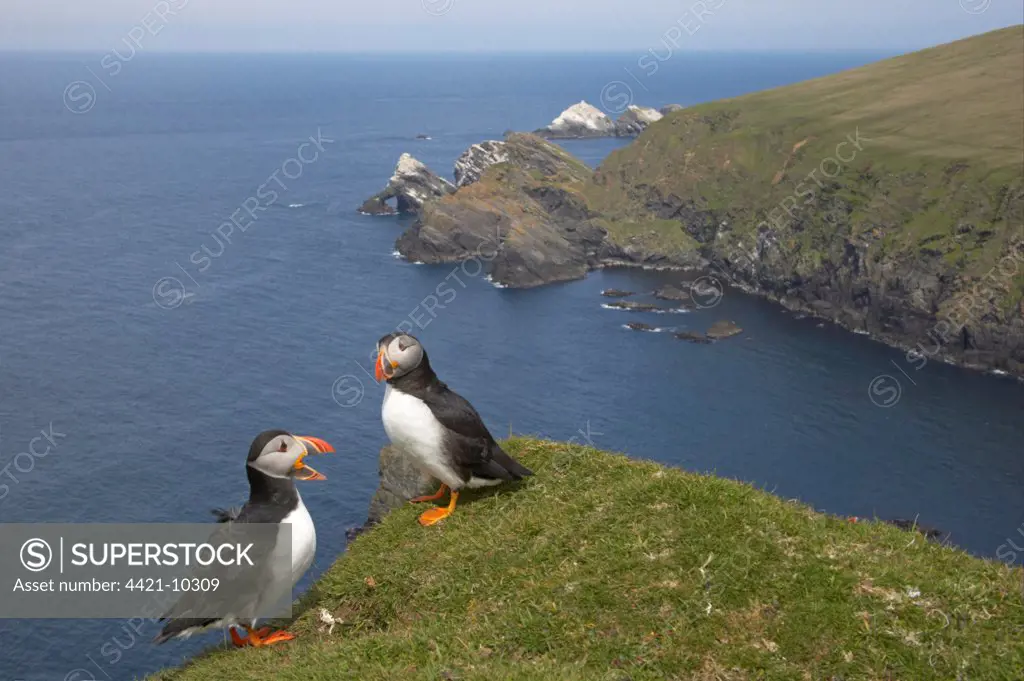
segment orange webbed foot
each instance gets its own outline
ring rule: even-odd
[[[447,507],[438,507],[427,510],[419,516],[419,523],[424,526],[428,526],[433,525],[448,517],[454,512],[459,494],[457,491],[452,491],[450,503]]]
[[[249,635],[248,639],[250,645],[257,648],[272,645],[276,643],[293,640],[296,636],[284,630],[271,633],[269,628],[263,628],[258,630],[247,629]]]
[[[249,642],[247,638],[240,635],[234,627],[229,628],[230,635],[232,642],[235,647],[243,647],[249,644]]]
[[[426,511],[419,516],[419,523],[424,526],[434,525],[450,515],[452,514],[446,507],[438,507]]]
[[[262,645],[266,646],[281,642],[293,640],[297,637],[284,629],[273,633],[262,639]]]

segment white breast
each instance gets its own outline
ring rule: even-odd
[[[386,390],[382,411],[382,418],[385,430],[392,444],[406,455],[412,458],[423,471],[454,489],[460,489],[464,483],[447,462],[444,450],[444,429],[424,402],[420,399],[397,390],[388,385]]]
[[[311,516],[299,496],[297,508],[290,512],[281,522],[290,526],[291,534],[290,556],[291,560],[290,569],[283,566],[279,560],[270,560],[270,573],[265,577],[270,583],[244,612],[223,619],[223,623],[239,622],[256,626],[257,616],[262,616],[280,606],[280,598],[284,596],[290,600],[292,589],[312,564],[316,549],[316,532]],[[280,556],[284,553],[279,545],[275,550],[275,555]]]
[[[287,515],[282,522],[291,525],[291,540],[292,546],[291,555],[292,587],[298,582],[312,564],[316,550],[316,533],[312,518],[299,496],[298,507]]]

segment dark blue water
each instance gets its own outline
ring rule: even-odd
[[[344,530],[362,521],[376,481],[376,454],[385,437],[378,417],[382,391],[368,376],[375,339],[411,318],[442,377],[474,402],[496,433],[543,434],[750,481],[836,514],[914,517],[951,532],[956,543],[989,557],[1024,523],[1023,386],[1011,381],[932,364],[916,373],[899,352],[731,291],[717,308],[685,315],[630,314],[601,308],[601,288],[647,291],[674,275],[622,270],[593,273],[587,280],[526,291],[497,290],[468,268],[412,266],[391,256],[403,220],[360,216],[353,209],[385,183],[399,154],[407,150],[445,174],[465,146],[511,129],[534,129],[582,97],[596,103],[605,84],[637,73],[635,56],[422,58],[138,56],[111,77],[95,57],[5,55],[0,59],[0,466],[17,479],[1,478],[0,522],[206,522],[209,508],[243,501],[247,491],[242,462],[253,435],[272,426],[326,438],[340,453],[318,465],[331,479],[302,487],[320,537],[316,566],[304,586],[344,549]],[[127,679],[182,660],[219,636],[155,648],[147,642],[157,631],[148,622],[137,637],[122,621],[0,621],[0,680]],[[874,59],[866,54],[764,56],[676,56],[634,89],[640,104],[696,103],[832,72]],[[700,331],[719,318],[737,320],[745,334],[708,347],[622,329],[627,320]],[[888,410],[872,405],[867,385],[881,373],[902,381],[902,399]],[[621,142],[602,140],[565,145],[593,165]],[[242,208],[265,184],[279,192],[273,206],[249,219]],[[17,458],[40,431],[52,429],[56,444],[46,456]],[[444,280],[457,295],[432,316],[420,305]],[[244,226],[218,242],[210,235],[234,213]],[[287,162],[319,131],[323,151],[303,147],[305,163]]]

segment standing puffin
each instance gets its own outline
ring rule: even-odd
[[[461,488],[490,486],[532,475],[531,471],[516,461],[498,445],[471,404],[438,379],[419,340],[407,333],[387,334],[378,341],[375,374],[377,381],[387,380],[387,386],[382,409],[383,424],[390,441],[402,452],[413,459],[420,469],[442,483],[434,495],[414,498],[412,502],[434,501],[443,498],[446,489],[451,491],[448,507],[431,508],[419,516],[419,523],[425,526],[434,524],[453,514]]]
[[[280,567],[275,572],[275,562],[270,560],[256,562],[264,569],[258,571],[250,570],[235,575],[235,579],[251,581],[253,587],[243,586],[246,594],[251,593],[251,599],[244,603],[231,603],[232,613],[218,618],[183,618],[165,617],[166,624],[154,640],[158,645],[172,638],[187,638],[193,634],[211,627],[229,627],[234,645],[260,647],[293,639],[293,635],[284,630],[271,633],[269,628],[254,630],[257,617],[275,603],[282,593],[289,593],[312,563],[316,548],[316,535],[313,522],[296,488],[294,480],[310,481],[327,479],[303,461],[310,452],[327,453],[335,451],[327,442],[318,438],[297,436],[282,430],[268,430],[256,437],[250,447],[246,467],[250,488],[249,500],[240,509],[214,510],[219,523],[233,524],[250,523],[291,525],[290,569]],[[195,611],[194,604],[203,599],[216,598],[214,593],[195,591],[184,594],[171,610],[176,613]],[[244,629],[249,636],[243,638],[232,627]],[[244,589],[235,583],[234,593]],[[275,555],[288,555],[281,551]]]

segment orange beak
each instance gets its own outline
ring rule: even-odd
[[[375,366],[375,378],[379,383],[383,380],[390,379],[394,374],[393,370],[397,368],[398,364],[389,360],[385,356],[385,352],[382,347],[379,351],[377,360]],[[389,369],[391,370],[389,374]]]
[[[319,438],[307,436],[296,436],[297,439],[304,444],[307,453],[301,456],[294,465],[295,475],[296,479],[304,481],[315,481],[326,480],[326,476],[307,465],[304,461],[305,458],[311,451],[322,454],[334,452],[334,448],[327,442]]]

